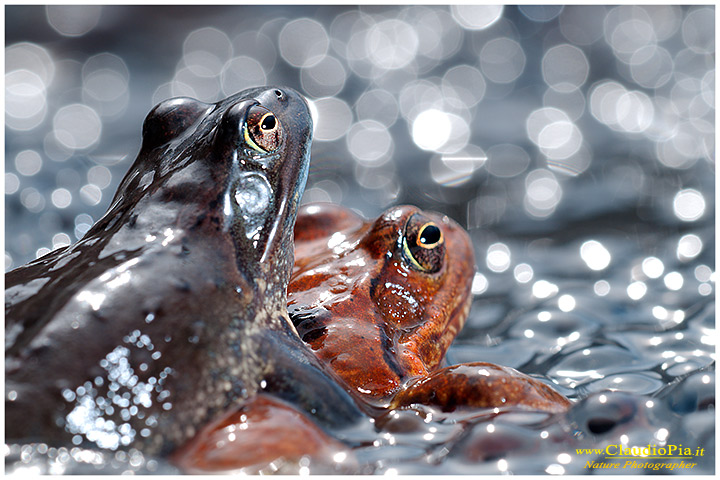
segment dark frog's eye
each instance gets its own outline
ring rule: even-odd
[[[255,105],[249,109],[246,123],[244,131],[244,138],[246,143],[253,149],[261,153],[269,153],[278,149],[280,145],[282,136],[282,128],[278,118],[269,110],[261,106]]]
[[[405,227],[402,249],[405,260],[409,263],[411,267],[422,272],[431,273],[437,272],[442,266],[444,260],[445,250],[443,233],[439,226],[420,214],[416,214],[410,217]]]

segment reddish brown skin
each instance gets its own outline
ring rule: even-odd
[[[567,399],[543,383],[513,369],[486,363],[471,363],[439,369],[447,349],[466,320],[471,300],[471,287],[475,263],[470,238],[460,226],[446,217],[409,206],[392,207],[374,221],[367,221],[347,208],[328,204],[315,204],[300,207],[295,229],[295,264],[288,288],[288,309],[299,334],[321,360],[327,363],[357,397],[374,406],[401,408],[416,404],[436,406],[447,412],[460,408],[499,408],[536,410],[554,413],[566,410],[570,404]],[[402,253],[402,238],[407,235],[408,218],[420,214],[440,227],[444,240],[442,267],[435,273],[424,273],[410,267]]]
[[[206,426],[189,442],[174,453],[171,460],[187,474],[214,473],[226,473],[230,471],[242,469],[245,473],[259,473],[271,463],[280,463],[284,461],[295,463],[303,456],[311,456],[315,462],[331,463],[335,454],[346,451],[346,447],[326,434],[306,416],[294,407],[275,398],[260,393],[247,401],[243,407]],[[346,452],[349,459],[344,463],[352,463],[352,457]]]
[[[400,206],[389,209],[374,221],[367,221],[347,208],[328,204],[314,204],[300,208],[295,230],[295,264],[288,290],[289,311],[298,332],[319,358],[328,363],[352,391],[365,399],[387,400],[409,379],[424,376],[438,368],[450,344],[463,325],[470,307],[472,278],[474,274],[474,255],[469,235],[456,223],[444,215],[424,212],[413,206]],[[439,227],[443,234],[444,251],[439,269],[432,273],[421,272],[411,266],[401,250],[409,218],[416,214]]]
[[[519,372],[511,368],[483,362],[475,362],[446,367],[410,385],[393,399],[393,407],[399,407],[417,404],[437,406],[446,411],[469,407],[486,408],[507,407],[512,409],[517,408],[558,413],[565,411],[570,405],[567,399],[542,382]]]

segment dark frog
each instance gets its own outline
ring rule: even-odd
[[[340,388],[323,373],[319,363],[298,338],[286,312],[286,286],[293,264],[293,230],[299,200],[307,177],[312,124],[306,102],[293,90],[267,87],[247,90],[213,105],[186,98],[168,100],[158,105],[145,119],[142,148],[104,217],[76,244],[55,251],[6,275],[6,442],[43,442],[52,445],[80,445],[111,449],[133,446],[164,455],[195,434],[201,425],[263,390],[312,413],[322,423],[341,423],[355,414],[354,405]]]

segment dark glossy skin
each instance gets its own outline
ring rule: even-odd
[[[397,408],[419,405],[435,406],[447,412],[460,408],[503,408],[558,412],[569,408],[569,401],[540,381],[509,368],[480,362],[440,368],[445,352],[463,325],[469,312],[474,264],[473,250],[468,235],[459,225],[445,217],[406,206],[391,208],[373,222],[367,222],[347,208],[325,204],[303,206],[299,212],[295,230],[296,252],[295,265],[288,289],[288,310],[300,336],[342,379],[350,391],[372,405]],[[431,230],[421,233],[429,225],[437,226],[443,237]]]
[[[292,235],[298,204],[307,176],[312,125],[306,101],[291,89],[269,87],[247,90],[213,105],[186,98],[169,100],[158,105],[145,119],[142,149],[119,188],[108,211],[81,240],[6,274],[6,442],[70,445],[73,438],[92,448],[139,447],[150,453],[166,454],[195,434],[207,422],[263,389],[313,413],[318,422],[341,423],[357,414],[351,398],[323,373],[322,367],[298,338],[286,314],[286,285],[293,263]]]
[[[472,246],[467,233],[456,223],[447,217],[408,206],[392,207],[374,221],[366,221],[345,207],[326,204],[318,204],[301,207],[295,229],[296,261],[288,291],[288,309],[299,334],[311,347],[317,356],[331,366],[353,392],[380,401],[392,396],[408,379],[424,376],[438,367],[447,349],[467,317],[471,300],[471,285],[475,264]]]

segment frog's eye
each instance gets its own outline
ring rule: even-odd
[[[246,143],[253,149],[261,153],[268,153],[277,150],[281,142],[282,128],[278,119],[274,113],[263,107],[256,105],[249,109],[244,130],[244,138]]]
[[[444,239],[442,231],[438,225],[420,214],[415,214],[408,220],[403,237],[403,243],[402,248],[404,257],[411,267],[422,272],[431,273],[437,272],[442,266],[445,253]]]

